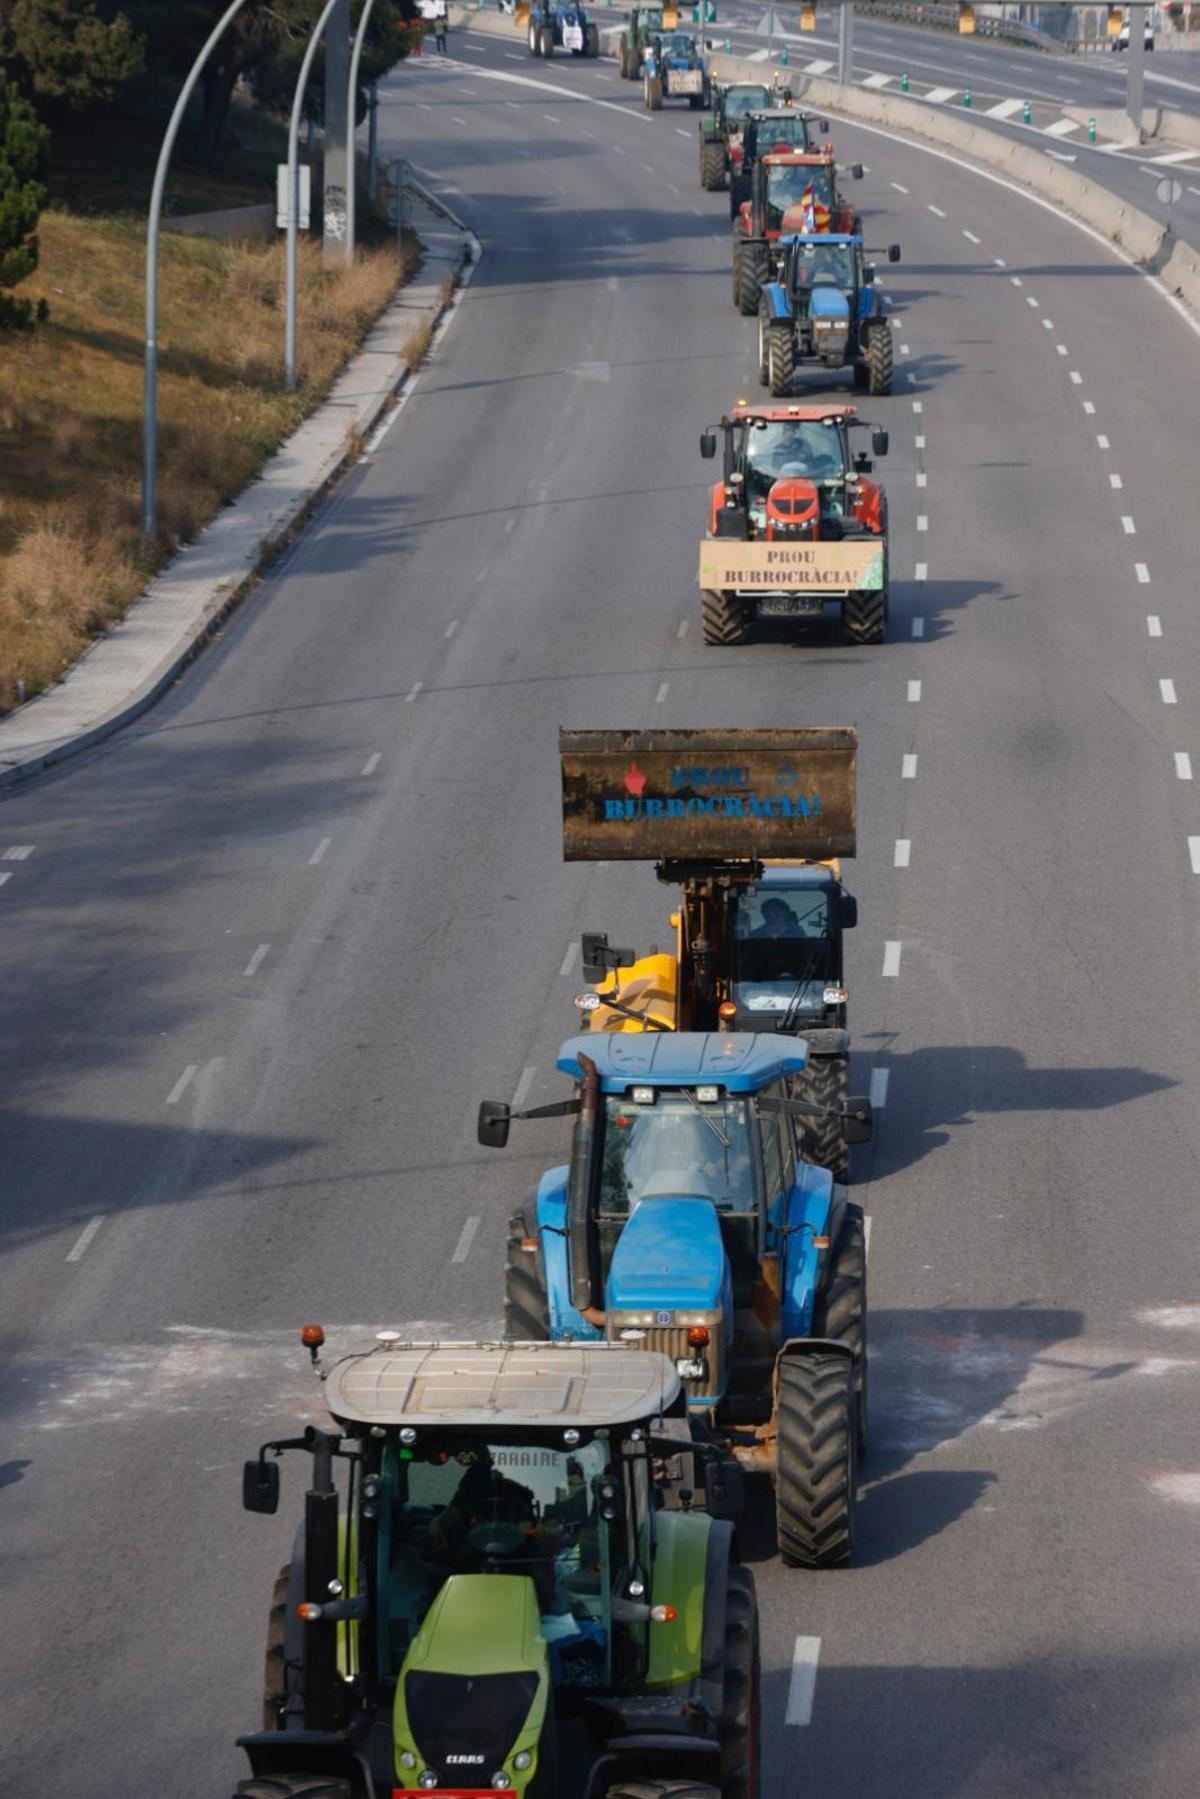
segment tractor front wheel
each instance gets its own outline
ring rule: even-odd
[[[539,35],[539,54],[544,58],[552,58],[554,47],[554,37],[551,29],[542,29]]]
[[[767,333],[768,386],[773,397],[787,397],[791,393],[794,374],[795,352],[794,330],[790,321],[770,323]]]
[[[265,1659],[263,1697],[263,1730],[277,1730],[283,1727],[285,1706],[287,1701],[286,1678],[287,1654],[286,1644],[292,1564],[288,1562],[283,1565],[275,1581],[269,1613]]]
[[[529,27],[528,40],[528,45],[530,54],[535,56],[539,54],[539,35],[538,28],[531,23]]]
[[[703,628],[704,642],[709,645],[730,646],[745,643],[748,633],[748,620],[745,605],[734,593],[721,590],[706,590],[702,594]]]
[[[891,328],[886,322],[872,329],[869,337],[867,365],[869,393],[873,396],[885,396],[891,394],[893,382],[893,342]]]
[[[707,191],[716,191],[723,185],[725,171],[725,162],[724,147],[720,141],[713,142],[701,139],[700,152],[700,178],[702,187]]]
[[[591,59],[597,59],[600,54],[600,43],[599,26],[589,23],[585,35],[584,56]]]
[[[663,102],[663,85],[661,77],[652,77],[648,73],[644,77],[644,103],[646,110],[661,110]]]
[[[752,316],[758,312],[763,289],[769,277],[769,261],[766,243],[759,241],[747,241],[743,239],[739,247],[740,252],[736,263],[737,273],[736,301],[740,312],[746,316]]]
[[[819,1336],[844,1342],[854,1353],[856,1445],[857,1458],[860,1465],[866,1454],[868,1432],[867,1267],[865,1224],[862,1208],[852,1204],[847,1207],[825,1287],[818,1299],[814,1320],[814,1333]]]
[[[509,1219],[505,1267],[504,1320],[506,1337],[518,1341],[547,1341],[550,1335],[548,1301],[541,1244],[530,1250],[523,1246],[532,1239],[523,1214],[517,1211]]]
[[[784,1355],[779,1364],[776,1488],[777,1539],[784,1565],[821,1571],[847,1565],[852,1560],[856,1436],[853,1361],[846,1354],[813,1352]]]
[[[293,1773],[254,1777],[238,1784],[235,1799],[353,1799],[351,1784],[339,1778],[322,1775]]]
[[[722,1799],[758,1799],[760,1788],[759,1759],[760,1725],[760,1658],[758,1612],[753,1576],[742,1567],[733,1567],[728,1574],[724,1644],[724,1684],[720,1728],[722,1767]]]

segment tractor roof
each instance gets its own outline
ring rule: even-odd
[[[800,118],[808,119],[816,115],[805,113],[802,109],[789,105],[775,105],[770,107],[756,108],[751,116],[758,122]]]
[[[663,1355],[616,1344],[530,1343],[419,1343],[388,1345],[336,1362],[325,1378],[325,1401],[336,1420],[381,1426],[478,1427],[487,1429],[578,1426],[597,1427],[637,1422],[663,1412],[679,1395],[679,1379],[673,1364]]]
[[[833,233],[787,233],[780,236],[779,243],[792,243],[797,242],[821,247],[830,246],[854,246],[863,244],[862,235]]]
[[[569,1039],[558,1053],[557,1066],[562,1073],[581,1078],[580,1054],[585,1054],[595,1061],[603,1092],[622,1093],[633,1083],[670,1087],[715,1083],[732,1093],[752,1093],[790,1073],[801,1073],[807,1062],[806,1042],[777,1032],[769,1034],[649,1031],[590,1034]]]
[[[802,405],[787,403],[768,404],[739,401],[729,414],[735,421],[747,418],[763,418],[773,421],[785,421],[793,419],[810,422],[820,422],[844,419],[851,422],[858,415],[856,406],[827,403],[819,405]]]
[[[805,151],[788,150],[784,151],[771,151],[761,159],[764,164],[771,167],[778,166],[818,166],[830,164],[833,158],[827,151],[821,150]]]

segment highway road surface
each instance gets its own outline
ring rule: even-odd
[[[696,439],[754,380],[754,327],[729,305],[727,199],[698,189],[695,117],[674,108],[650,117],[608,64],[532,63],[519,47],[466,33],[385,84],[383,145],[424,167],[486,246],[479,273],[405,405],[278,567],[160,706],[103,750],[0,799],[0,1119],[4,1606],[0,1790],[14,1799],[223,1799],[243,1771],[233,1738],[257,1723],[267,1598],[302,1503],[294,1465],[276,1521],[240,1512],[240,1463],[266,1437],[323,1414],[296,1332],[312,1318],[347,1348],[382,1326],[448,1336],[497,1330],[507,1210],[566,1139],[557,1125],[532,1126],[503,1157],[475,1146],[479,1097],[556,1097],[555,1048],[573,1029],[581,929],[640,944],[665,936],[668,899],[648,869],[561,864],[556,753],[558,726],[857,724],[861,736],[857,931],[849,955],[858,1085],[874,1093],[880,1131],[856,1169],[871,1228],[872,1455],[864,1471],[859,1565],[819,1577],[782,1570],[758,1500],[741,1534],[763,1604],[766,1799],[1193,1799],[1200,1785],[1200,1210],[1198,1206],[1200,621],[1195,598],[1197,331],[1142,274],[1024,194],[878,133],[836,125],[838,153],[862,159],[868,236],[904,249],[886,275],[899,355],[896,393],[863,409],[891,432],[892,635],[879,650],[848,648],[833,624],[724,651],[702,646],[694,572],[710,474]]]

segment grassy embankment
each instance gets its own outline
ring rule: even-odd
[[[54,196],[40,223],[41,266],[20,292],[48,301],[51,317],[33,333],[0,336],[0,712],[56,679],[95,635],[117,618],[157,568],[243,487],[318,400],[411,268],[414,253],[407,243],[403,257],[369,217],[355,268],[331,273],[322,269],[319,244],[302,244],[298,321],[301,385],[294,394],[283,389],[283,242],[231,244],[163,232],[160,251],[159,362],[159,535],[153,546],[142,545],[139,532],[143,336],[145,194],[157,147],[149,131],[85,158],[66,148],[56,158]],[[235,124],[238,141],[213,172],[172,181],[172,209],[176,214],[272,199],[279,135],[270,122],[243,114]]]

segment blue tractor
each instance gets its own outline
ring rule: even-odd
[[[504,1147],[512,1118],[576,1116],[569,1164],[549,1169],[509,1226],[505,1286],[505,1330],[513,1339],[607,1340],[659,1351],[669,1356],[685,1385],[691,1415],[746,1467],[774,1475],[778,1545],[786,1564],[820,1570],[851,1560],[856,1469],[867,1442],[866,1251],[863,1214],[826,1170],[804,1160],[796,1133],[821,1107],[788,1096],[808,1057],[804,1040],[783,1035],[637,1030],[572,1038],[562,1048],[556,1066],[576,1084],[572,1098],[519,1112],[498,1101],[481,1105],[477,1133],[485,1147]],[[841,1107],[850,1140],[864,1142],[871,1134],[870,1105],[856,1098]],[[586,993],[580,1005],[601,1004],[599,994]]]
[[[875,263],[867,261],[862,237],[817,233],[784,236],[776,246],[778,278],[763,285],[759,305],[758,361],[760,381],[777,397],[790,397],[797,362],[815,362],[828,369],[852,368],[855,387],[867,389],[872,396],[890,394],[893,380],[892,330],[875,283]],[[893,244],[886,250],[889,263],[900,261],[900,246]]]
[[[665,99],[686,98],[692,110],[699,110],[711,104],[710,78],[706,60],[692,33],[684,30],[665,30],[653,36],[644,51],[642,67],[644,104],[647,110],[660,110]]]
[[[577,56],[598,58],[600,53],[599,27],[579,4],[557,4],[552,0],[533,0],[529,13],[528,40],[530,54],[549,58],[557,48]]]

